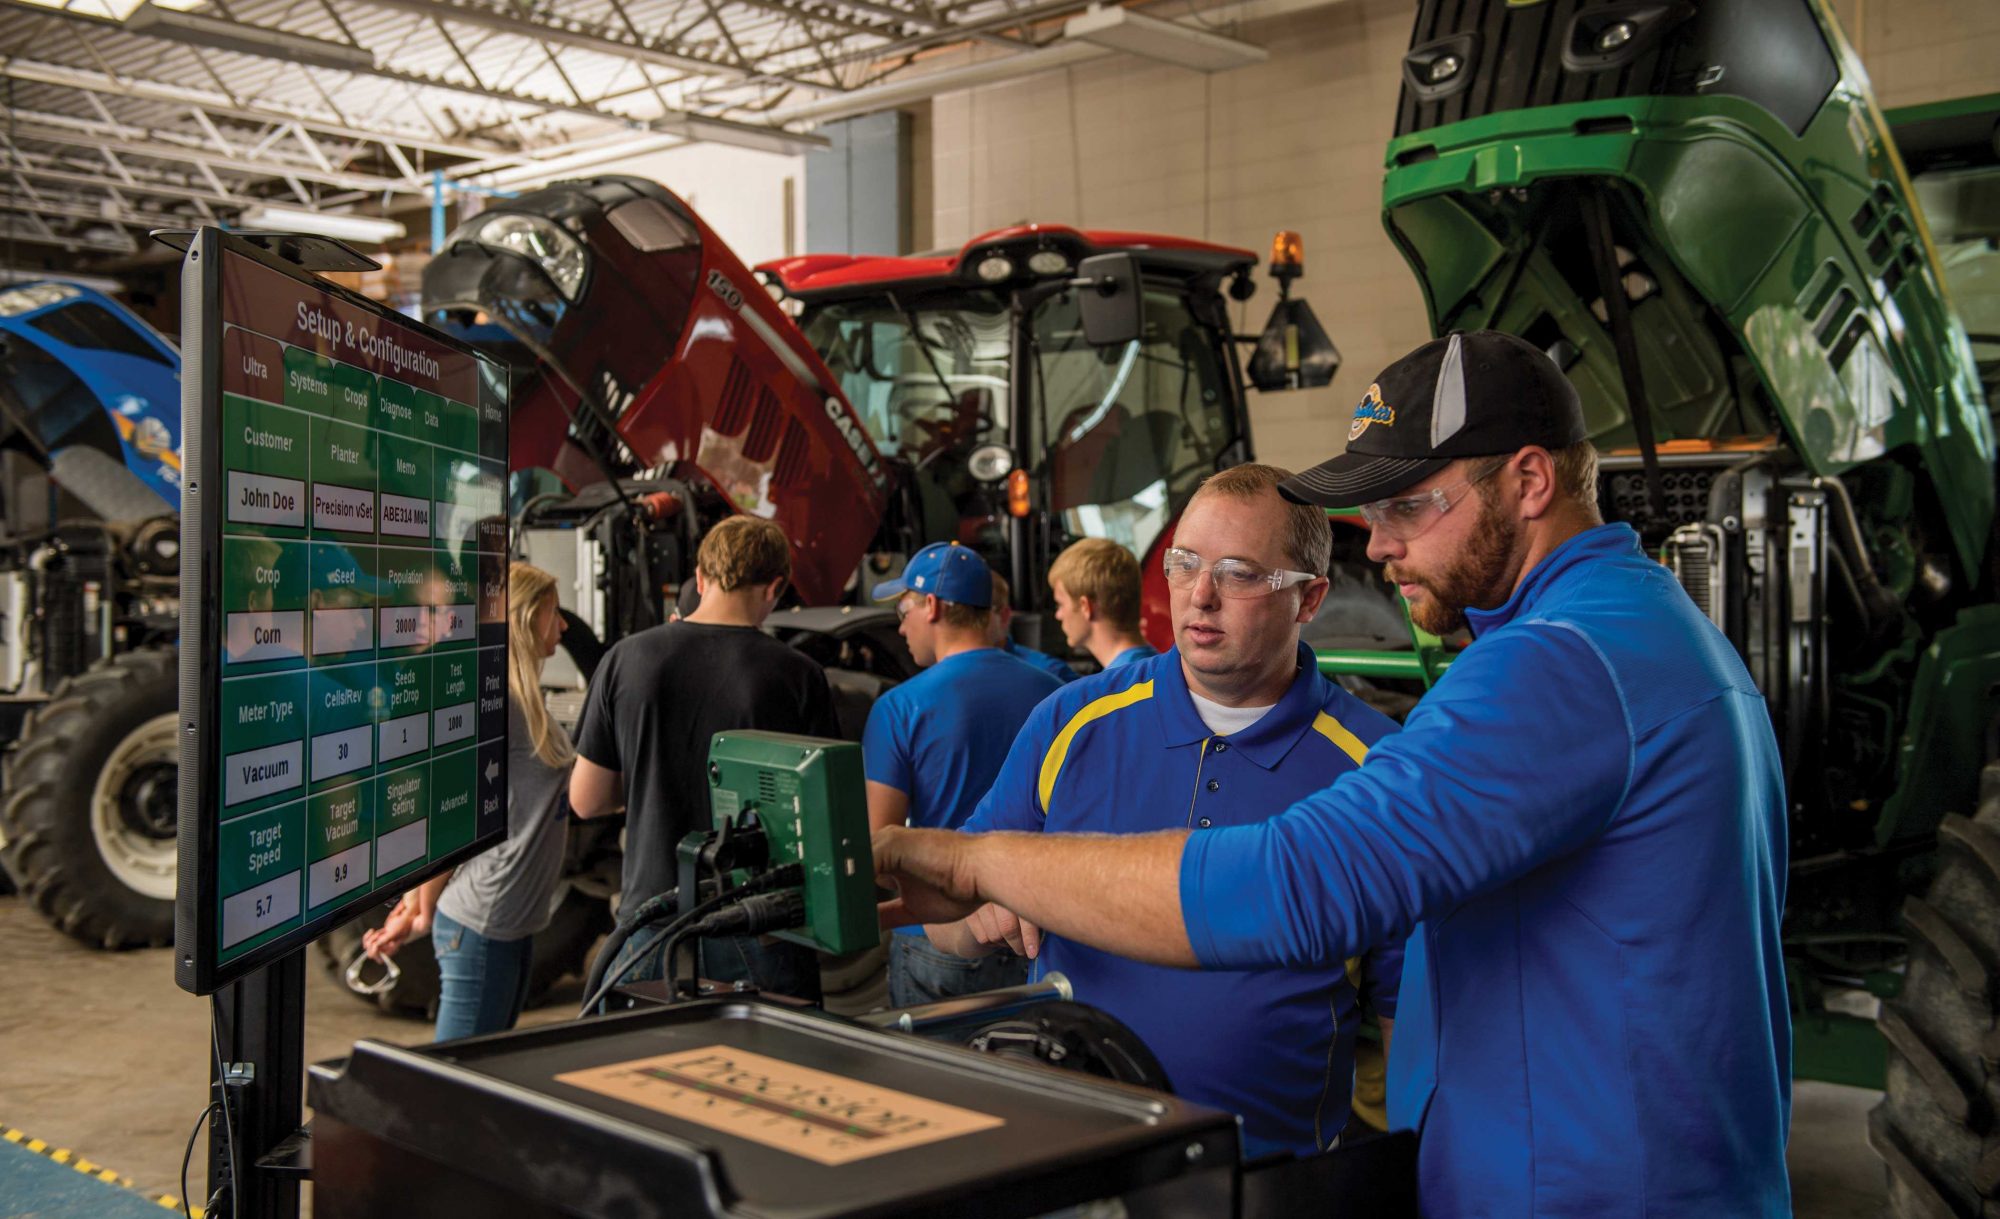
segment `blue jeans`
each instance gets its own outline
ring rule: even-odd
[[[963,958],[934,947],[925,935],[896,933],[889,936],[889,994],[892,1007],[902,1008],[1026,983],[1031,961],[1003,948],[982,958]]]
[[[529,988],[532,936],[509,941],[489,938],[438,912],[434,913],[431,936],[440,972],[440,995],[435,1039],[439,1042],[511,1029],[524,1008]]]
[[[811,948],[786,942],[763,943],[756,937],[725,937],[703,941],[699,950],[700,976],[718,982],[750,981],[761,991],[818,1004],[822,996],[817,953]],[[665,940],[651,941],[652,929],[645,929],[626,940],[605,977],[620,977],[619,985],[663,979]],[[685,940],[676,961],[684,969],[691,956]],[[645,957],[620,976],[621,968],[641,955]]]

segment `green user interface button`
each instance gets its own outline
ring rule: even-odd
[[[370,845],[372,836],[374,784],[367,780],[313,796],[307,804],[307,849],[310,862],[307,879],[307,907],[315,913],[346,894],[367,888],[371,876]]]
[[[223,429],[223,462],[227,476],[225,521],[232,526],[270,526],[295,530],[305,525],[305,482],[308,472],[309,416],[263,405],[249,399],[225,395],[225,418],[230,421]]]
[[[355,425],[316,419],[312,423],[313,528],[371,537],[376,530],[376,497],[377,433]]]
[[[288,406],[322,416],[334,417],[340,414],[339,397],[336,382],[336,364],[305,348],[289,345],[285,351],[284,403]]]
[[[316,785],[373,767],[378,701],[384,698],[376,686],[377,665],[366,662],[311,670],[308,695],[311,712],[311,781]]]
[[[331,409],[325,412],[338,420],[357,425],[368,425],[374,421],[377,378],[374,374],[355,366],[337,362],[332,369],[333,399]]]
[[[425,762],[382,775],[377,780],[377,836],[375,842],[375,871],[378,882],[389,880],[423,862],[428,858],[428,779],[430,764]]]
[[[375,621],[375,551],[369,547],[352,547],[336,543],[312,543],[310,577],[311,653],[315,660],[373,651]]]
[[[381,500],[381,531],[385,538],[392,536],[411,538],[428,545],[432,530],[433,461],[431,448],[426,445],[399,443],[391,437],[383,446],[380,480]]]
[[[223,949],[248,948],[297,923],[301,910],[301,877],[304,859],[304,802],[295,803],[237,819],[221,826],[218,845],[221,903],[221,945]]]
[[[475,824],[476,777],[478,750],[467,748],[456,753],[432,759],[430,782],[434,812],[431,818],[430,850],[433,859],[472,842]]]
[[[430,748],[431,674],[432,662],[429,657],[414,657],[403,660],[379,662],[377,666],[377,683],[382,693],[383,705],[379,727],[378,760],[386,763]]]
[[[224,537],[221,560],[221,608],[225,616],[223,662],[230,666],[302,660],[305,655],[305,611],[307,596],[309,546],[305,543],[253,538]]]
[[[460,652],[454,654],[437,656],[433,661],[433,747],[473,740],[477,726],[476,691],[478,676],[477,653]]]
[[[306,674],[294,672],[261,677],[233,679],[223,682],[220,700],[225,809],[261,802],[299,787],[304,783],[303,744],[306,728]]]
[[[424,647],[430,643],[430,624],[427,606],[435,597],[437,579],[432,552],[383,548],[377,556],[377,581],[379,597],[378,645],[384,649]]]

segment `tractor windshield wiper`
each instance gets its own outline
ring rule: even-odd
[[[944,394],[944,401],[948,404],[955,401],[956,397],[932,352],[932,344],[922,332],[915,313],[903,305],[894,293],[888,293],[888,301],[905,320],[915,341]]]

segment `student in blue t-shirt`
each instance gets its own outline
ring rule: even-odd
[[[1048,576],[1055,607],[1054,615],[1070,648],[1086,652],[1108,671],[1158,654],[1140,634],[1141,574],[1137,560],[1124,546],[1105,538],[1084,538],[1063,549],[1051,567]]]
[[[1036,648],[1027,647],[1014,640],[1011,633],[1012,612],[1010,587],[1005,577],[995,570],[992,574],[993,588],[993,603],[988,633],[988,642],[1016,659],[1052,675],[1061,683],[1066,684],[1077,679],[1079,674],[1062,660]]]
[[[1020,727],[1037,704],[1061,686],[1055,677],[1011,657],[988,641],[993,599],[992,571],[976,553],[954,543],[934,543],[915,554],[899,579],[875,586],[876,600],[896,597],[901,632],[923,672],[886,692],[872,707],[862,739],[871,827],[905,825],[954,830],[966,820],[993,782]],[[889,986],[891,1002],[899,1008],[1025,982],[1027,960],[1003,951],[975,962],[934,949],[917,926],[891,937]]]

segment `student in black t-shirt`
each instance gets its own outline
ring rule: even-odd
[[[592,679],[576,743],[577,759],[570,783],[570,803],[581,818],[628,812],[620,909],[630,910],[677,884],[676,847],[686,834],[712,826],[706,762],[712,738],[720,730],[755,729],[839,737],[830,689],[819,664],[759,630],[790,579],[791,557],[785,533],[773,521],[735,515],[712,528],[696,554],[699,607],[686,618],[635,634],[611,647]],[[800,945],[738,937],[704,943],[700,959],[702,976],[721,981],[750,979],[762,989],[814,1001],[820,996],[816,954]],[[662,978],[661,944],[654,944],[645,960],[624,975],[626,982]],[[647,934],[629,939],[611,972],[647,947]]]

